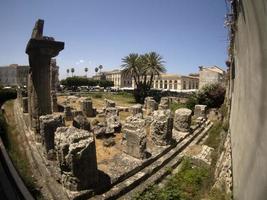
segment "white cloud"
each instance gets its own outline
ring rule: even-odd
[[[82,59],[78,61],[81,63],[84,63],[84,60]]]

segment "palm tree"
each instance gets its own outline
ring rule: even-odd
[[[148,94],[152,86],[153,81],[156,75],[160,75],[161,73],[166,72],[166,71],[162,57],[158,54],[154,52],[151,52],[144,55],[139,55],[135,53],[132,53],[122,59],[123,64],[122,65],[123,70],[122,71],[122,75],[128,77],[133,77],[136,88],[134,93],[136,101],[139,103],[142,103],[144,99]]]
[[[96,67],[95,70],[97,76],[97,73],[99,69],[99,68]]]
[[[65,71],[67,72],[67,76],[69,76],[69,74],[70,70],[68,69]]]
[[[75,73],[75,69],[73,68],[71,68],[72,78],[73,76],[74,71]]]
[[[163,60],[162,56],[161,56],[155,52],[152,52],[145,54],[143,57],[145,65],[145,69],[146,73],[150,78],[148,82],[148,85],[150,89],[152,86],[153,81],[155,76],[159,76],[161,73],[165,73],[166,71],[166,69],[164,65],[165,61]]]
[[[87,76],[88,68],[86,68],[88,67],[84,68],[86,74],[86,78]]]
[[[101,66],[100,64],[99,67],[98,67],[101,74],[101,71],[103,68],[102,64]]]

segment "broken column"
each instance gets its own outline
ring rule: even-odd
[[[62,184],[68,189],[72,191],[76,191],[89,189],[96,188],[98,181],[98,175],[96,155],[96,150],[95,141],[92,133],[85,130],[74,128],[76,127],[61,127],[56,130],[55,137],[57,152],[57,157],[61,171],[62,175]]]
[[[28,89],[28,93],[30,109],[29,109],[32,125],[35,132],[39,133],[40,129],[39,124],[40,124],[39,119],[40,116],[50,114],[52,113],[51,102],[51,95],[50,72],[50,68],[51,58],[57,56],[60,51],[64,49],[64,43],[56,41],[51,37],[43,36],[43,30],[44,20],[38,20],[36,23],[32,33],[31,39],[29,41],[27,45],[26,52],[29,56],[29,63],[30,67],[29,72]]]
[[[160,101],[159,108],[160,109],[164,110],[165,109],[169,109],[170,107],[170,99],[167,97],[162,97]]]
[[[126,122],[123,128],[123,138],[122,143],[124,147],[124,152],[131,156],[132,156],[139,159],[144,159],[147,157],[146,146],[147,141],[146,134],[146,124],[145,120],[140,117],[136,116],[131,116],[126,119]]]
[[[142,106],[141,104],[138,104],[131,106],[129,109],[130,112],[133,116],[139,114],[142,116],[143,115]]]
[[[116,107],[116,103],[114,101],[107,99],[105,99],[105,102],[106,106],[105,104],[106,108],[111,107]]]
[[[58,111],[57,96],[55,91],[52,91],[51,93],[52,107],[52,112],[58,112]]]
[[[22,103],[23,113],[28,113],[28,97],[22,97]]]
[[[71,109],[71,107],[69,106],[64,106],[64,118],[66,121],[70,121],[73,120],[73,115]]]
[[[107,107],[105,111],[106,117],[105,115],[106,130],[106,134],[111,134],[120,132],[121,128],[121,122],[120,122],[118,109],[114,107],[108,107],[108,109]]]
[[[151,97],[147,97],[145,100],[145,105],[146,113],[147,115],[151,115],[153,112],[153,111],[157,110],[158,106],[157,102]]]
[[[150,127],[150,133],[152,142],[156,145],[160,146],[164,146],[170,144],[172,137],[173,120],[172,115],[170,110],[158,110],[153,112],[153,120]]]
[[[197,119],[199,117],[206,118],[207,106],[208,105],[195,105],[194,111],[194,115]]]
[[[85,130],[90,131],[90,124],[86,117],[83,116],[83,115],[79,115],[75,117],[74,116],[73,125],[74,127]]]
[[[44,146],[45,152],[46,153],[48,158],[52,158],[54,151],[55,148],[54,137],[56,129],[61,126],[64,126],[64,120],[62,116],[60,115],[51,115],[53,114],[49,115],[40,116],[40,129],[41,141]]]
[[[192,111],[190,109],[184,108],[180,108],[175,111],[173,126],[173,128],[177,131],[185,132],[189,132],[190,131],[191,119]]]
[[[85,100],[81,100],[80,104],[80,108],[82,112],[83,112],[85,116],[90,117],[94,117],[96,114],[96,109],[93,108],[92,100],[90,99],[83,99]]]

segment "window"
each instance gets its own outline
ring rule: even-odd
[[[175,80],[174,83],[174,90],[177,90],[177,80]]]
[[[183,81],[183,89],[186,90],[186,81]]]
[[[167,89],[167,80],[165,80],[164,83],[164,89]]]
[[[172,89],[172,80],[170,80],[169,83],[169,89]]]

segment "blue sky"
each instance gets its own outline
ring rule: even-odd
[[[28,59],[25,48],[35,22],[39,18],[45,20],[44,35],[53,37],[57,40],[65,42],[65,48],[57,58],[57,62],[60,67],[60,78],[65,77],[67,68],[75,67],[75,75],[84,75],[84,68],[88,66],[90,75],[94,73],[94,67],[102,64],[105,70],[119,68],[121,64],[121,58],[133,52],[140,53],[155,51],[164,57],[168,73],[187,74],[191,72],[197,72],[200,65],[217,65],[225,68],[227,41],[227,31],[224,27],[224,17],[226,9],[224,0],[67,0],[0,0],[0,66],[13,63],[28,64]]]

